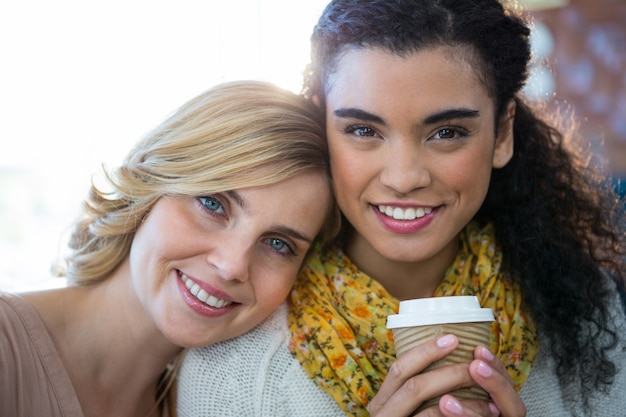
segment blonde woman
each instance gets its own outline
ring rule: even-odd
[[[65,273],[69,283],[66,288],[21,294],[0,293],[0,416],[172,416],[167,400],[172,368],[184,347],[207,345],[242,334],[262,321],[284,300],[313,242],[333,235],[338,225],[329,180],[325,133],[315,108],[297,95],[263,82],[243,81],[216,86],[182,106],[131,150],[121,166],[107,175],[111,189],[104,191],[93,185],[72,235]]]

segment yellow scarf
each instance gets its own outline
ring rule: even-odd
[[[291,333],[290,349],[312,380],[331,395],[347,415],[368,416],[366,406],[379,389],[395,356],[392,333],[385,328],[387,315],[397,313],[399,301],[390,295],[379,283],[360,271],[343,253],[341,249],[336,248],[329,251],[318,250],[312,257],[301,274],[290,296],[289,324]],[[528,314],[522,310],[521,292],[506,273],[500,271],[502,254],[496,247],[493,229],[490,224],[481,229],[476,223],[470,223],[460,235],[461,245],[458,255],[433,296],[476,295],[482,307],[492,309],[496,319],[492,328],[490,349],[503,361],[518,391],[526,381],[538,348],[536,329]]]

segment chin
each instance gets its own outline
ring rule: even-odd
[[[166,338],[173,344],[182,348],[196,348],[201,347],[222,341],[222,338],[215,340],[212,338],[207,338],[205,333],[199,332],[195,333],[182,335],[180,334],[176,334],[166,335]],[[203,335],[204,336],[201,340],[197,337],[194,337],[193,334]]]
[[[381,242],[373,248],[378,255],[390,261],[399,262],[418,262],[423,260],[429,256],[421,249],[417,247],[401,243],[400,244],[392,245]]]

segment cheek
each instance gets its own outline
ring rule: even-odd
[[[347,168],[344,163],[341,153],[337,150],[335,148],[329,147],[330,159],[330,164],[331,176],[336,189],[337,183],[341,183],[344,175],[343,173]]]
[[[448,183],[453,187],[457,189],[460,193],[465,194],[467,199],[482,201],[486,195],[490,180],[491,174],[491,165],[485,160],[470,157],[458,160],[450,167],[441,171],[447,178]]]
[[[155,244],[160,240],[157,240],[151,231],[150,223],[144,223],[137,230],[130,247],[129,258],[132,276],[136,277],[146,270],[150,266],[152,257],[158,256],[160,249]]]
[[[338,200],[340,200],[342,195],[351,193],[366,181],[367,175],[366,169],[368,165],[363,163],[363,157],[356,154],[341,150],[340,148],[331,149],[331,171],[334,187]]]
[[[156,268],[160,260],[165,258],[172,257],[172,248],[176,249],[177,245],[171,245],[171,242],[163,238],[163,235],[157,232],[152,233],[152,228],[142,225],[136,234],[131,245],[129,257],[133,274],[133,276],[145,274],[149,270]]]
[[[286,273],[277,273],[277,271],[269,272],[265,273],[263,277],[255,284],[255,297],[258,305],[263,311],[268,312],[272,311],[285,300],[291,289],[296,279],[297,270],[293,269]]]
[[[331,172],[336,202],[342,212],[349,211],[350,202],[354,200],[354,196],[358,194],[358,189],[361,188],[359,184],[359,176],[351,174],[354,172],[349,161],[335,160],[335,166],[331,165]]]

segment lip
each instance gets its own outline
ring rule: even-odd
[[[205,282],[195,279],[186,274],[184,275],[208,293],[218,298],[233,302],[229,305],[221,308],[212,307],[198,300],[189,290],[186,286],[181,276],[182,271],[177,271],[177,285],[182,297],[185,302],[192,310],[201,315],[208,317],[219,317],[227,314],[238,308],[242,304],[234,301],[234,299],[227,294],[213,287]]]
[[[424,206],[418,206],[410,204],[384,203],[369,206],[383,227],[391,232],[401,234],[409,234],[417,232],[425,228],[433,222],[436,217],[440,207],[431,207],[431,212],[419,218],[416,218],[412,220],[398,220],[390,217],[380,212],[378,206],[382,205],[402,208],[419,207],[426,207]]]

